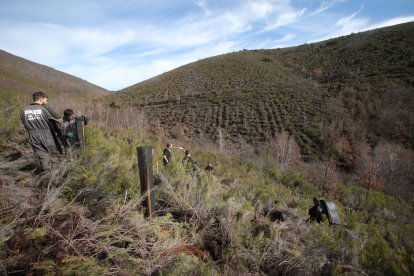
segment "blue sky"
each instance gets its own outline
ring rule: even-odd
[[[178,67],[204,58],[245,49],[268,49],[295,46],[400,23],[414,21],[414,0],[366,0],[362,1],[340,0],[210,0],[34,0],[0,0],[0,49],[13,54],[73,75],[110,90],[119,90]]]

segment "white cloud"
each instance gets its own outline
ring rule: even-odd
[[[198,0],[196,1],[197,5],[198,6],[204,11],[206,15],[208,15],[212,12],[208,9],[208,5],[206,1],[207,0]]]
[[[261,1],[263,2],[254,2],[256,1],[248,3],[247,7],[256,17],[257,18],[264,18],[272,13],[273,9],[272,4],[269,2]]]
[[[414,21],[414,15],[412,16],[410,16],[398,17],[387,20],[367,26],[363,29],[359,30],[362,31],[379,28],[405,23]]]
[[[337,4],[343,3],[349,0],[330,0],[332,1],[326,0],[322,0],[318,8],[309,15],[314,16],[315,16],[323,12],[328,10]]]
[[[369,18],[356,18],[357,13],[355,13],[347,17],[341,18],[334,27],[329,30],[328,35],[324,35],[308,41],[310,43],[320,41],[351,34],[352,33],[356,33],[374,29],[381,28],[398,24],[414,21],[414,16],[400,17],[394,18],[376,23],[369,24]]]
[[[273,6],[273,12],[270,16],[269,14],[270,19],[268,19],[267,25],[264,31],[268,31],[282,26],[288,25],[301,19],[301,17],[305,14],[306,10],[306,8],[299,9],[295,9],[292,7],[287,3],[283,3]]]
[[[272,48],[292,46],[316,41],[410,21],[414,21],[414,16],[396,17],[379,22],[370,17],[367,9],[363,8],[347,16],[342,6],[353,4],[351,8],[355,9],[353,1],[339,0],[298,1],[292,0],[247,0],[243,1],[227,0],[218,1],[200,0],[171,2],[154,0],[94,1],[56,1],[49,3],[43,0],[24,2],[12,0],[1,0],[0,5],[0,48],[11,53],[74,75],[111,90],[120,89],[188,63],[204,58],[243,49]]]
[[[101,30],[68,28],[51,24],[31,24],[29,25],[18,25],[7,29],[0,40],[1,45],[5,45],[5,49],[12,49],[25,57],[35,61],[40,61],[46,64],[64,64],[76,62],[75,58],[82,58],[78,62],[97,57],[118,46],[130,42],[133,36],[133,32],[128,29],[114,33]]]

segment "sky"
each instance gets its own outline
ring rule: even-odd
[[[0,0],[0,49],[15,55],[53,68],[75,76],[112,91],[117,91],[186,64],[205,58],[243,50],[282,48],[320,41],[357,32],[414,21],[414,0],[321,0],[137,0]]]

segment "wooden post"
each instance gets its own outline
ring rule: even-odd
[[[145,209],[144,217],[152,218],[154,212],[155,198],[154,189],[152,158],[152,146],[146,146],[144,147],[137,147],[137,153],[138,165],[140,178],[141,190],[141,195],[144,196],[143,206]]]
[[[82,148],[84,147],[86,143],[85,142],[85,134],[84,123],[85,117],[83,116],[79,116],[74,120],[76,120],[77,136],[79,137],[77,137],[79,141],[79,147]]]

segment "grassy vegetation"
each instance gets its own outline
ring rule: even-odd
[[[246,160],[240,162],[239,156],[225,155],[217,151],[194,147],[192,156],[203,166],[205,162],[213,160],[216,165],[213,175],[202,169],[198,174],[188,173],[180,162],[185,153],[174,148],[172,163],[168,167],[159,166],[165,141],[145,135],[145,131],[107,130],[93,124],[88,126],[87,133],[90,142],[73,163],[63,163],[58,167],[59,177],[49,178],[48,193],[41,197],[41,206],[34,209],[34,216],[3,222],[2,229],[21,229],[32,245],[12,252],[2,242],[0,258],[1,265],[8,272],[22,270],[44,275],[104,275],[108,274],[129,275],[174,275],[178,274],[193,275],[276,274],[297,275],[306,274],[354,274],[413,275],[414,233],[413,205],[398,197],[388,196],[376,191],[338,184],[324,197],[337,203],[342,222],[342,226],[329,226],[326,220],[323,224],[305,223],[313,196],[321,196],[318,187],[297,170],[280,170],[276,165],[263,167]],[[150,220],[144,220],[141,206],[136,159],[136,146],[153,145],[156,201],[156,216]],[[6,241],[13,232],[2,231],[1,240]]]
[[[10,140],[16,136],[19,130],[21,125],[20,116],[20,112],[23,107],[21,103],[22,102],[17,93],[10,91],[7,91],[0,93],[0,130],[1,128],[0,135],[0,148],[6,145]]]

